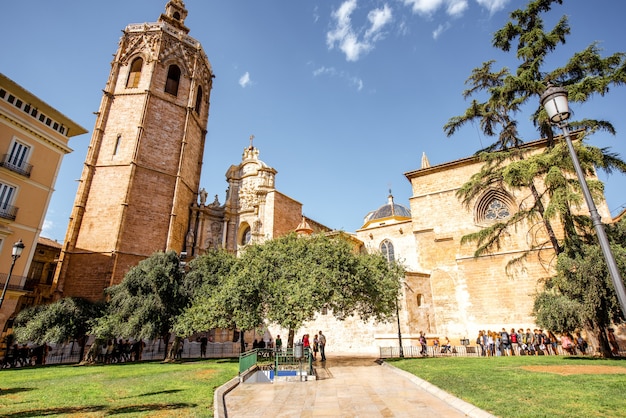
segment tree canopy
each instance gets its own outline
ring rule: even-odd
[[[395,304],[403,271],[400,266],[388,263],[382,255],[371,255],[357,254],[345,239],[328,237],[320,234],[307,237],[299,237],[294,233],[259,244],[250,245],[237,260],[236,266],[231,266],[230,273],[221,277],[221,283],[204,287],[198,293],[192,305],[183,315],[178,323],[179,329],[189,332],[215,327],[233,326],[242,330],[253,329],[267,321],[295,331],[324,308],[330,309],[335,316],[341,319],[354,314],[366,320],[373,318],[382,321],[388,320],[395,312]]]
[[[106,291],[109,298],[106,314],[99,320],[94,330],[97,335],[103,337],[115,337],[145,339],[154,339],[160,337],[167,343],[176,318],[186,306],[189,299],[183,282],[185,277],[178,255],[172,251],[155,253],[131,269],[120,284],[109,287]]]
[[[473,70],[466,83],[470,86],[462,95],[473,100],[463,115],[450,118],[444,129],[449,137],[469,122],[476,122],[485,135],[494,138],[494,142],[476,154],[484,166],[456,194],[468,207],[489,189],[498,188],[517,192],[523,199],[508,217],[464,237],[463,242],[477,242],[476,255],[486,254],[499,248],[503,236],[513,227],[521,227],[533,235],[528,252],[511,263],[522,261],[531,251],[551,254],[550,265],[558,256],[557,277],[546,280],[546,291],[537,296],[535,307],[538,320],[556,330],[568,330],[578,325],[594,328],[593,334],[599,334],[597,327],[605,325],[608,318],[617,320],[612,311],[596,310],[597,301],[609,297],[600,284],[580,283],[582,267],[572,268],[572,263],[591,262],[596,251],[597,241],[581,195],[581,191],[565,143],[554,136],[545,111],[539,104],[539,98],[550,82],[567,89],[570,102],[584,102],[595,96],[604,96],[612,87],[623,85],[626,80],[626,54],[620,52],[604,57],[597,43],[593,42],[581,51],[572,55],[562,67],[545,69],[550,54],[565,43],[571,32],[567,16],[562,16],[550,30],[545,27],[544,16],[556,6],[564,4],[562,0],[530,0],[525,7],[513,11],[508,22],[493,35],[493,46],[504,52],[513,52],[519,64],[514,72],[506,68],[495,69],[495,61],[489,60]],[[616,133],[609,121],[583,119],[568,122],[574,129],[575,148],[589,187],[594,199],[603,199],[603,184],[595,178],[595,169],[626,172],[626,162],[609,150],[590,146],[585,142],[590,134],[598,130]],[[542,152],[530,152],[518,130],[517,116],[530,109],[532,121],[541,138],[547,138]],[[598,264],[587,272],[595,277],[603,261],[597,258]],[[595,291],[594,297],[582,298],[580,291]],[[537,225],[544,227],[542,234],[530,231]],[[588,313],[581,316],[572,314],[582,310]],[[601,282],[605,285],[606,273]]]

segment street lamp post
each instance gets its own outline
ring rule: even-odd
[[[571,158],[587,205],[589,210],[591,219],[595,229],[603,255],[608,267],[622,312],[622,316],[626,319],[626,290],[622,280],[614,257],[611,251],[609,242],[603,225],[590,192],[576,153],[571,140],[567,121],[570,116],[567,97],[567,90],[561,87],[556,87],[549,84],[545,92],[541,95],[540,100],[541,104],[545,109],[551,122],[562,129]]]
[[[8,275],[4,285],[2,293],[0,297],[0,308],[2,306],[8,286],[16,260],[20,257],[25,246],[21,239],[13,245],[12,250],[12,261]]]

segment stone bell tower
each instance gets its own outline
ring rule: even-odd
[[[123,32],[104,91],[80,181],[53,286],[59,297],[77,296],[100,301],[104,296],[103,290],[108,286],[119,283],[130,268],[156,251],[183,251],[189,219],[189,205],[195,201],[198,193],[213,77],[211,65],[200,43],[189,36],[185,21],[188,13],[182,0],[170,0],[156,23],[130,24]]]

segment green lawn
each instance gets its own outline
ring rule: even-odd
[[[131,417],[213,417],[213,394],[215,389],[238,374],[238,360],[204,360],[200,361],[169,364],[150,362],[92,366],[54,366],[34,367],[0,370],[0,417],[66,416],[85,417],[120,416]]]
[[[626,361],[556,356],[541,356],[533,357],[512,357],[473,358],[465,357],[425,358],[397,360],[389,360],[388,363],[413,374],[472,404],[501,417],[626,417]],[[558,371],[561,366],[567,366],[563,371],[572,371],[576,374],[566,375],[551,373]],[[539,371],[524,370],[524,366],[538,367]],[[597,366],[602,366],[592,374],[583,374]],[[612,369],[622,371],[622,374],[607,374]]]

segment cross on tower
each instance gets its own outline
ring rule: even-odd
[[[255,137],[254,135],[250,135],[249,139],[250,141],[250,145],[249,149],[253,149],[254,148],[253,143],[253,141]]]

